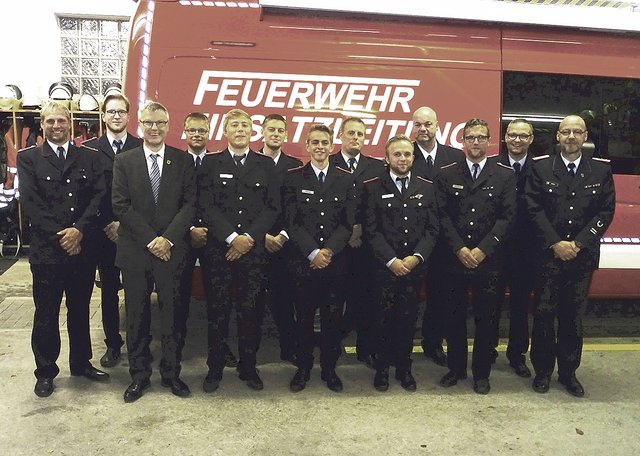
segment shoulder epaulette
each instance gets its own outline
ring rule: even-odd
[[[364,181],[363,180],[363,184],[368,184],[379,180],[379,176],[378,176],[376,177],[375,177],[368,179]]]
[[[18,153],[23,152],[27,150],[32,149],[38,147],[35,145],[34,145],[18,150]]]
[[[95,152],[98,152],[98,149],[88,146],[83,143],[80,147],[88,149]]]
[[[417,176],[417,178],[428,183],[433,184],[433,181],[432,181],[421,176]]]
[[[495,154],[491,155],[488,155],[487,158],[493,159],[499,157],[499,154]]]
[[[590,157],[594,160],[599,161],[605,163],[610,163],[610,159],[608,159],[597,157]]]
[[[457,162],[453,162],[451,163],[443,166],[442,165],[440,169],[442,170],[455,165],[457,164]]]
[[[497,162],[497,165],[506,169],[510,169],[509,170],[513,171],[513,168],[510,166],[500,162]]]
[[[351,171],[345,169],[340,167],[341,166],[335,166],[335,168],[343,172],[348,174],[352,174]]]
[[[547,155],[538,156],[536,157],[532,157],[533,160],[536,161],[543,159],[548,158],[551,156],[547,154]]]
[[[222,153],[224,151],[218,150],[220,151],[208,151],[204,154],[207,155],[217,155]]]
[[[288,169],[287,172],[287,173],[291,173],[299,170],[305,167],[303,166],[305,165],[300,165],[300,166]]]

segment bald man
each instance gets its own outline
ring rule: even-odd
[[[615,191],[609,160],[587,156],[581,152],[588,135],[585,123],[579,116],[571,115],[564,118],[559,126],[556,137],[560,148],[559,155],[537,157],[530,176],[525,185],[525,198],[528,210],[537,231],[542,265],[536,296],[530,356],[535,372],[532,388],[539,393],[546,393],[549,389],[551,376],[557,358],[559,381],[574,397],[584,397],[585,391],[575,374],[580,364],[583,341],[581,316],[585,306],[593,272],[599,266],[600,240],[612,220],[615,207]],[[553,327],[556,317],[558,321],[557,334]]]
[[[413,124],[412,135],[414,142],[414,161],[412,173],[433,182],[442,167],[465,160],[464,153],[458,149],[438,143],[436,136],[438,128],[438,122],[436,113],[432,108],[424,106],[419,108],[413,113],[412,120]],[[440,366],[447,366],[447,359],[442,347],[443,335],[443,319],[441,291],[437,284],[443,284],[447,282],[439,275],[442,269],[436,260],[442,257],[446,248],[440,239],[432,252],[431,259],[427,261],[427,297],[422,324],[422,346],[425,356]]]

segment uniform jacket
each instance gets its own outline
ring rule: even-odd
[[[465,160],[464,152],[458,149],[438,143],[437,145],[436,158],[434,165],[430,170],[422,152],[417,143],[414,142],[414,162],[412,168],[412,173],[423,177],[429,180],[434,181],[441,168],[455,162],[460,162]]]
[[[242,167],[237,166],[228,149],[221,152],[205,155],[199,174],[198,208],[204,224],[208,229],[207,250],[218,256],[224,255],[228,247],[225,241],[232,233],[249,234],[256,243],[251,252],[264,254],[264,239],[267,232],[273,227],[280,209],[279,192],[274,163],[271,158],[250,150]]]
[[[105,183],[101,167],[94,150],[84,147],[69,146],[64,166],[60,163],[56,153],[51,148],[47,141],[42,144],[19,152],[17,161],[20,184],[21,204],[31,224],[30,262],[34,264],[57,264],[78,261],[91,261],[93,241],[98,231],[97,220],[100,203],[105,193]],[[70,256],[58,245],[60,237],[55,233],[73,226],[83,233],[80,255]]]
[[[314,249],[327,248],[333,250],[334,258],[341,253],[349,240],[354,219],[355,204],[352,196],[353,188],[352,174],[348,171],[334,166],[328,166],[324,184],[320,184],[310,162],[305,165],[290,171],[285,179],[283,189],[288,232],[290,239],[297,251],[296,257],[308,264],[307,257]]]
[[[386,268],[386,264],[394,257],[401,259],[418,252],[426,262],[429,257],[437,240],[439,227],[437,209],[433,184],[429,181],[412,173],[406,190],[402,195],[388,172],[378,177],[365,182],[366,220],[364,227],[365,235],[372,247],[379,268]]]
[[[528,209],[537,231],[541,251],[544,257],[551,258],[553,254],[550,246],[562,240],[575,240],[582,248],[575,260],[586,267],[594,269],[598,267],[600,251],[600,240],[612,220],[615,208],[615,192],[611,169],[607,160],[588,157],[583,154],[580,164],[574,177],[570,176],[560,155],[544,156],[536,159],[530,176],[525,185],[525,196]]]
[[[379,176],[385,172],[385,161],[360,154],[359,162],[355,170],[352,174],[354,187],[353,197],[356,202],[356,223],[363,223],[365,218],[365,210],[362,184],[366,181]],[[329,156],[330,165],[339,167],[349,171],[349,166],[342,155],[341,151]]]
[[[516,208],[516,178],[513,170],[498,162],[497,157],[489,157],[478,178],[474,181],[465,160],[442,168],[436,180],[438,205],[440,214],[441,232],[448,248],[443,259],[444,265],[447,269],[462,272],[467,270],[456,257],[456,252],[465,246],[471,249],[478,247],[487,255],[476,271],[496,272],[501,265],[500,251],[503,243],[510,233],[515,222]]]
[[[283,152],[281,152],[278,161],[275,165],[279,201],[282,201],[281,189],[285,178],[289,170],[296,168],[302,165],[302,161],[294,157],[287,155]],[[273,236],[275,236],[279,234],[285,226],[285,222],[282,210],[280,210],[276,222],[268,232]],[[263,154],[262,148],[259,152]],[[280,208],[282,209],[282,203]]]
[[[115,220],[112,207],[111,198],[112,193],[113,165],[115,157],[112,146],[105,134],[98,138],[93,138],[83,143],[83,145],[96,150],[98,155],[100,164],[102,167],[105,179],[106,191],[100,206],[99,217],[99,226],[103,228],[110,223]],[[121,152],[137,147],[142,145],[143,140],[129,134],[127,134],[126,141],[123,145]]]
[[[515,223],[510,236],[507,238],[505,248],[508,252],[509,257],[513,262],[518,263],[526,262],[531,263],[536,254],[537,249],[535,239],[536,233],[530,217],[524,195],[525,184],[527,177],[530,173],[534,162],[530,153],[528,153],[525,163],[520,172],[516,177],[516,193],[517,207]],[[505,151],[498,156],[498,161],[506,166],[511,167],[508,153]]]
[[[118,234],[116,264],[119,268],[138,269],[146,269],[155,261],[161,261],[148,251],[147,246],[156,236],[163,236],[173,244],[169,266],[178,266],[184,258],[187,247],[186,237],[195,215],[196,179],[192,158],[182,151],[166,145],[157,206],[154,201],[145,155],[142,145],[117,155],[114,162],[112,200],[114,213],[120,224]]]

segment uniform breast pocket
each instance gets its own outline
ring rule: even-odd
[[[266,193],[267,189],[267,183],[266,176],[261,175],[255,177],[247,182],[246,185],[250,191],[261,195]]]
[[[551,182],[546,182],[543,188],[544,192],[544,193],[548,198],[553,199],[559,198],[564,195],[561,189],[558,184]]]

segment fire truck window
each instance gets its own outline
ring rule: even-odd
[[[535,138],[530,150],[535,156],[555,152],[557,143],[555,138],[558,124],[566,114],[578,114],[585,120],[589,133],[589,139],[584,147],[596,156],[610,159],[614,173],[621,174],[640,174],[640,80],[632,79],[512,72],[504,72],[502,137],[507,125],[514,118],[523,117],[531,121],[534,127]]]

